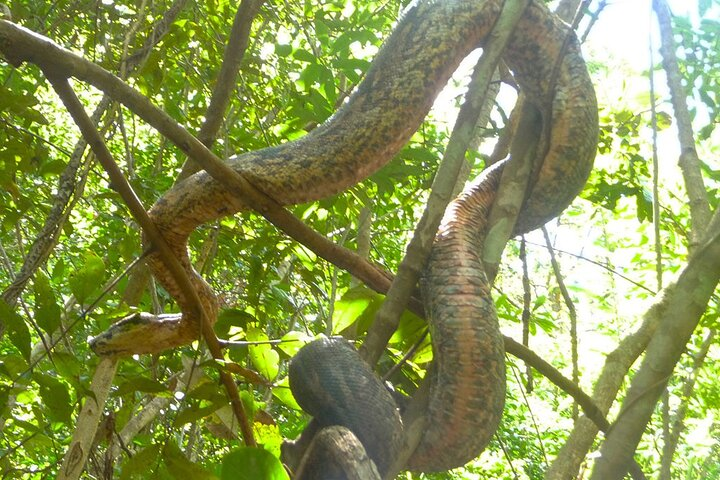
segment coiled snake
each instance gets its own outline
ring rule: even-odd
[[[420,1],[408,10],[383,47],[357,90],[331,119],[296,141],[230,158],[231,166],[265,193],[284,205],[316,200],[340,192],[378,170],[406,143],[461,60],[482,42],[495,23],[502,0]],[[493,199],[502,164],[485,174],[449,207],[424,274],[424,301],[431,329],[435,359],[429,411],[430,424],[408,467],[424,471],[442,470],[465,464],[484,448],[498,425],[504,401],[504,351],[494,308],[478,253],[482,241],[486,212]],[[594,93],[575,36],[538,1],[531,1],[503,57],[527,99],[540,112],[547,132],[530,191],[516,228],[516,234],[536,228],[563,210],[582,188],[591,168],[597,141],[597,107]],[[217,302],[211,289],[192,268],[186,249],[188,235],[200,224],[247,208],[206,173],[200,172],[173,187],[150,209],[150,215],[189,273],[212,319],[217,315]],[[150,254],[147,261],[155,276],[178,303],[184,314],[159,321],[139,317],[119,322],[90,342],[98,355],[126,355],[155,352],[189,343],[199,337],[199,319],[156,254]],[[353,349],[339,341],[320,341],[303,350],[291,367],[291,381],[299,401],[317,416],[332,409],[341,416],[357,407],[335,408],[340,392],[314,391],[310,387],[341,388],[316,375],[339,375],[324,367],[342,364],[341,374],[360,362]],[[401,442],[402,424],[394,404],[383,409],[361,412],[373,421],[360,421],[358,437],[363,440],[363,423],[383,432],[389,444],[370,447],[370,454],[383,475]],[[363,391],[378,381],[363,379],[344,393]],[[338,380],[344,389],[354,378]],[[326,423],[342,422],[331,417]]]

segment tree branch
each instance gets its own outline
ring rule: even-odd
[[[692,221],[692,227],[690,239],[690,250],[699,245],[703,234],[703,230],[710,220],[710,208],[700,168],[701,162],[697,153],[691,119],[686,100],[686,90],[682,85],[682,77],[675,52],[676,47],[674,42],[669,8],[665,0],[653,0],[653,8],[657,16],[661,39],[661,47],[660,52],[662,56],[675,117],[678,129],[678,138],[681,150],[681,154],[678,162],[682,172],[689,199],[690,213]]]
[[[202,320],[202,333],[211,353],[216,360],[223,361],[224,357],[220,345],[201,301],[190,280],[188,275],[156,227],[149,218],[144,207],[117,165],[84,108],[65,78],[56,76],[53,72],[44,72],[93,151],[110,178],[111,183],[122,197],[134,217],[157,250],[186,296],[191,299]],[[255,446],[253,431],[244,410],[237,387],[231,374],[220,368],[219,375],[227,391],[247,445]]]
[[[483,54],[475,68],[465,98],[449,140],[442,162],[438,168],[424,212],[408,245],[406,253],[398,268],[397,274],[388,292],[386,300],[377,313],[361,351],[363,358],[372,365],[376,363],[398,325],[400,316],[406,306],[423,270],[446,207],[453,197],[453,192],[465,158],[468,145],[472,139],[492,78],[513,27],[519,19],[528,2],[514,2],[505,5],[491,35],[492,41],[486,45]]]
[[[76,423],[76,429],[63,461],[63,465],[58,474],[58,480],[69,480],[79,478],[85,466],[95,435],[96,429],[102,414],[104,407],[118,364],[117,359],[102,358],[95,369],[91,386],[92,396],[86,394],[84,402]]]
[[[231,95],[235,87],[240,65],[248,45],[251,26],[264,0],[243,0],[236,13],[230,35],[228,39],[221,67],[203,123],[197,136],[200,141],[210,149],[224,118]],[[181,180],[200,170],[200,166],[189,157],[182,168],[177,180]]]
[[[705,311],[709,300],[720,280],[720,230],[708,234],[709,239],[694,254],[676,282],[664,289],[663,294],[646,315],[658,316],[658,327],[648,346],[644,359],[633,380],[618,416],[601,449],[601,457],[596,461],[591,480],[620,480],[624,477],[638,444],[654,410],[655,406],[686,346]]]

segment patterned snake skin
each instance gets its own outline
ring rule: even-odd
[[[299,140],[230,158],[230,165],[261,190],[283,205],[316,200],[342,191],[378,170],[404,145],[423,120],[435,98],[462,59],[482,42],[493,26],[503,2],[499,0],[425,0],[411,6],[386,42],[358,89],[330,120]],[[502,165],[485,174],[448,209],[424,276],[423,289],[434,349],[434,373],[428,416],[431,422],[408,467],[414,470],[435,471],[462,465],[479,454],[494,433],[501,415],[504,398],[504,351],[490,291],[477,253],[483,239],[485,218]],[[561,212],[580,191],[590,171],[597,143],[597,110],[594,92],[574,34],[538,0],[529,5],[503,57],[529,102],[537,108],[547,129],[529,194],[515,230],[518,234],[536,228]],[[209,175],[201,171],[170,189],[151,209],[149,213],[190,275],[212,320],[217,314],[217,300],[207,283],[193,270],[187,252],[187,237],[198,225],[248,208]],[[120,356],[157,352],[189,343],[199,337],[199,318],[155,253],[147,259],[155,277],[177,301],[183,312],[182,319],[170,317],[158,322],[139,316],[120,322],[90,341],[96,354]],[[370,379],[355,374],[360,361],[353,349],[323,340],[319,350],[293,362],[296,378],[328,388],[344,388],[355,378],[361,378],[360,386],[351,384],[352,392],[380,385],[372,374]],[[374,459],[379,469],[386,468],[395,453],[396,435],[403,429],[396,414],[374,408],[363,415],[381,414],[380,420],[363,422],[378,430],[388,424],[389,445],[381,445]],[[300,403],[313,414],[322,416],[337,400],[337,392],[298,393]],[[321,364],[346,364],[347,379],[334,387],[309,370]],[[359,407],[345,404],[333,410],[343,414]],[[362,424],[355,433],[363,440]]]

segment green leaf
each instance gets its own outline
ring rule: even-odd
[[[352,325],[362,314],[375,298],[376,299],[379,295],[366,287],[362,286],[348,290],[339,300],[335,302],[333,320],[333,334],[338,334]]]
[[[554,332],[557,328],[554,317],[544,312],[534,311],[531,324],[530,325],[531,333],[534,334],[537,332],[536,327],[540,327],[544,332],[549,333]]]
[[[46,333],[51,334],[60,326],[61,320],[62,310],[58,303],[47,276],[40,269],[35,276],[34,281],[34,291],[36,300],[35,319],[41,329],[43,329]]]
[[[659,130],[664,130],[672,126],[672,122],[673,120],[671,115],[666,112],[659,111],[661,112],[657,112],[656,118],[657,126]]]
[[[16,382],[26,383],[18,377],[23,376],[26,380],[28,376],[28,362],[20,355],[12,353],[7,353],[2,355],[0,362],[0,376],[4,376]]]
[[[49,123],[46,117],[39,111],[34,109],[28,108],[23,113],[24,117],[32,122],[37,123],[43,125],[48,125]]]
[[[417,341],[427,328],[427,322],[408,310],[405,310],[401,316],[399,325],[396,331],[390,339],[390,343],[404,345],[408,348]],[[363,319],[362,323],[369,325],[377,311],[384,301],[384,296],[381,301],[375,302],[370,310],[372,310],[372,318],[367,320]]]
[[[292,393],[289,387],[289,379],[286,375],[281,381],[275,382],[275,385],[272,391],[273,395],[282,403],[288,407],[298,411],[302,410],[292,394]]]
[[[283,44],[275,44],[275,54],[281,57],[286,57],[292,53],[292,47],[291,45]]]
[[[271,381],[279,374],[279,354],[268,344],[261,344],[257,345],[250,345],[248,350],[252,362],[255,368],[266,378]],[[267,336],[260,330],[256,328],[252,328],[248,330],[247,337],[249,341],[268,341]]]
[[[224,400],[226,398],[222,390],[218,389],[217,381],[213,381],[208,377],[202,377],[197,383],[195,387],[185,396],[185,399],[204,400],[211,402],[216,402]]]
[[[282,342],[278,346],[279,349],[289,357],[293,357],[302,346],[312,340],[313,337],[304,332],[296,331],[290,331],[281,338]]]
[[[302,49],[298,49],[293,52],[293,57],[298,60],[307,62],[311,63],[315,63],[317,60],[315,56],[311,52]]]
[[[105,267],[101,258],[91,252],[87,252],[84,257],[82,266],[70,275],[69,282],[70,288],[72,292],[82,305],[89,297],[101,287],[105,274]]]
[[[699,0],[698,3],[698,12],[700,16],[701,17],[706,16],[705,15],[712,5],[712,1],[710,0]]]
[[[53,421],[69,424],[71,420],[72,409],[71,398],[67,386],[59,380],[49,375],[35,372],[33,378],[40,388],[39,392],[43,401],[44,413]]]
[[[120,480],[142,479],[147,478],[148,471],[154,471],[158,462],[160,451],[160,445],[151,445],[136,453],[123,464],[120,476]]]
[[[188,479],[199,480],[214,480],[218,477],[201,466],[188,460],[174,441],[169,441],[163,449],[162,454],[163,459],[169,471],[175,478],[184,480]]]
[[[232,451],[224,457],[222,464],[221,475],[221,480],[255,480],[259,479],[268,480],[291,480],[279,460],[269,452],[261,448],[247,447]]]
[[[248,323],[256,323],[257,319],[247,312],[243,310],[235,308],[230,308],[228,309],[223,309],[220,313],[214,328],[217,335],[225,338],[247,328]]]
[[[254,422],[254,419],[257,408],[252,393],[247,390],[243,390],[239,392],[239,393],[242,404],[247,417],[251,423]]]
[[[120,384],[120,385],[115,393],[118,397],[129,393],[135,392],[152,393],[169,392],[168,387],[159,382],[145,377],[137,377]]]
[[[53,361],[61,377],[71,380],[71,383],[83,373],[87,370],[87,365],[78,360],[78,356],[62,351],[55,351],[53,354]]]
[[[7,327],[7,333],[12,343],[21,353],[27,362],[30,362],[31,344],[30,332],[22,317],[17,314],[4,300],[0,298],[0,322],[4,323]]]
[[[10,412],[9,413],[10,404],[8,403],[10,392],[10,388],[5,386],[0,386],[0,414],[4,418],[6,418]]]
[[[194,422],[210,415],[225,405],[221,404],[211,404],[205,406],[191,405],[178,413],[173,423],[174,427],[179,427],[188,423]]]

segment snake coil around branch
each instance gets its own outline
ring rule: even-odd
[[[403,16],[353,95],[328,121],[299,140],[230,158],[229,165],[264,193],[284,205],[317,200],[342,191],[376,172],[407,142],[427,114],[435,98],[463,58],[485,41],[502,7],[502,0],[427,0],[414,3]],[[493,200],[504,163],[491,169],[450,205],[436,240],[423,281],[424,300],[432,334],[434,359],[427,429],[407,468],[424,471],[443,470],[459,466],[476,457],[487,444],[499,422],[504,400],[504,351],[494,307],[478,252],[484,235],[487,211]],[[545,129],[526,199],[514,232],[529,232],[560,213],[581,190],[591,169],[597,142],[597,110],[594,91],[574,33],[536,0],[526,10],[506,48],[504,59],[529,104],[538,110]],[[358,393],[381,385],[346,342],[322,341],[312,344],[292,363],[294,389],[301,403],[325,425],[344,424],[366,444],[386,438],[368,451],[383,476],[402,442],[402,421],[394,405],[379,397],[376,389],[369,394],[369,405],[383,404],[382,408],[361,412],[368,420],[345,422],[359,406],[350,401],[364,397]],[[192,267],[187,251],[187,237],[198,225],[249,208],[208,174],[202,171],[175,185],[148,212],[189,274],[213,322],[219,306],[211,288]],[[117,323],[90,342],[97,354],[119,356],[157,352],[189,343],[199,337],[200,319],[156,253],[150,253],[147,261],[155,277],[178,302],[183,316],[157,320],[140,316]],[[345,372],[330,369],[343,364]]]

